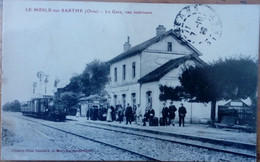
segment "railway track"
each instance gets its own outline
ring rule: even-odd
[[[185,140],[178,140],[163,138],[161,135],[160,137],[157,135],[151,136],[153,135],[141,134],[135,133],[123,130],[121,130],[109,127],[102,126],[98,126],[93,124],[84,124],[76,123],[76,125],[84,126],[85,127],[89,127],[93,128],[106,130],[118,132],[127,134],[131,135],[144,137],[151,138],[155,139],[169,142],[174,143],[182,144],[183,145],[190,146],[207,149],[209,150],[232,154],[246,157],[251,158],[256,158],[256,154],[252,154],[235,151],[231,150],[233,149],[221,148],[217,148],[215,144],[214,147],[204,146],[199,144],[188,142],[183,141]]]
[[[163,159],[161,159],[161,155],[153,155],[153,153],[148,154],[141,150],[135,149],[129,150],[127,144],[119,144],[113,141],[109,140],[104,140],[104,138],[100,138],[100,134],[104,133],[110,136],[104,136],[109,139],[114,137],[109,135],[114,135],[117,137],[113,140],[117,140],[121,135],[126,136],[131,135],[129,139],[130,140],[133,138],[139,139],[141,138],[149,141],[152,140],[157,140],[158,143],[170,143],[179,145],[183,148],[193,147],[195,150],[199,150],[203,149],[207,152],[211,152],[212,156],[216,156],[214,154],[222,154],[225,156],[222,158],[220,158],[220,161],[230,161],[228,157],[236,156],[241,158],[252,159],[248,161],[253,161],[256,157],[253,152],[249,153],[245,153],[237,151],[225,149],[216,148],[214,144],[212,147],[200,145],[196,144],[196,142],[192,143],[188,141],[184,142],[185,140],[182,141],[163,138],[159,135],[152,134],[146,133],[146,135],[139,132],[132,131],[121,129],[123,130],[118,130],[118,128],[109,127],[105,126],[101,126],[93,124],[70,123],[66,123],[70,126],[76,125],[73,127],[79,126],[72,133],[70,128],[64,124],[56,123],[50,124],[47,122],[42,123],[36,120],[28,119],[29,118],[19,117],[25,120],[36,123],[49,128],[62,132],[75,136],[82,139],[88,140],[117,149],[124,151],[136,156],[144,158],[149,161],[166,161]],[[89,129],[83,129],[80,127],[89,127]],[[113,132],[104,132],[104,130],[109,131]],[[76,131],[80,129],[82,131]],[[189,152],[189,150],[186,151]]]
[[[66,133],[83,139],[88,140],[104,145],[124,151],[128,152],[132,154],[137,155],[141,157],[143,157],[148,161],[162,161],[160,160],[155,158],[138,152],[126,149],[127,148],[120,147],[113,144],[98,140],[82,135],[75,133],[65,130],[58,128],[42,123],[29,119],[28,119],[21,117],[19,118],[21,118],[28,121],[39,124],[46,127]]]

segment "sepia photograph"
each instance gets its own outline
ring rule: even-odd
[[[112,2],[7,0],[3,2],[2,29],[2,78],[1,101],[1,160],[38,160],[131,161],[186,161],[233,162],[244,161],[255,162],[257,158],[257,119],[259,35],[260,4],[195,4]]]

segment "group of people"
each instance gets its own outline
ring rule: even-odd
[[[103,106],[100,106],[98,109],[98,106],[94,106],[90,105],[88,109],[86,114],[87,120],[98,120],[105,121],[107,117],[106,116],[107,112],[107,108]]]
[[[111,106],[108,108],[102,107],[98,108],[93,106],[88,109],[86,115],[87,119],[95,120],[108,121],[106,122],[118,121],[119,123],[123,122],[123,119],[125,116],[126,122],[125,124],[130,124],[133,122],[136,124],[146,126],[146,122],[148,122],[153,119],[155,115],[155,111],[151,107],[146,109],[144,114],[142,114],[142,111],[140,105],[136,106],[137,105],[130,106],[129,102],[126,107],[127,108],[123,108],[121,105]],[[175,123],[175,113],[177,109],[173,104],[173,102],[170,102],[170,104],[169,109],[164,102],[161,114],[162,112],[162,117],[160,120],[160,125],[165,126],[163,125],[168,125],[172,124],[174,127]],[[179,118],[179,126],[183,125],[184,127],[184,119],[186,115],[187,112],[185,107],[184,107],[182,103],[181,106],[178,110]]]
[[[176,117],[175,113],[177,110],[178,109],[174,106],[172,101],[171,100],[169,108],[165,106],[167,105],[164,102],[163,105],[164,105],[162,111],[162,118],[161,125],[168,125],[172,124],[174,127],[175,123],[175,115]],[[182,103],[181,102],[181,106],[178,110],[179,118],[179,126],[183,125],[184,128],[184,119],[186,115],[187,112],[185,107],[184,107]]]
[[[110,106],[107,111],[107,116],[106,121],[110,122],[115,121],[119,121],[121,123],[123,120],[124,114],[124,110],[122,106],[120,105],[115,106],[117,107]]]
[[[115,109],[113,106],[111,106],[109,107],[107,113],[107,120],[108,122],[115,121],[119,121],[120,124],[123,121],[124,115],[126,119],[126,124],[134,122],[137,124],[139,123],[138,121],[140,120],[141,110],[140,106],[138,106],[138,109],[135,104],[132,108],[129,103],[128,103],[126,108],[124,109],[121,105],[117,105]]]
[[[137,113],[141,111],[141,109],[138,109],[138,111],[135,105],[133,108],[129,105],[131,104],[127,104],[127,106],[125,109],[120,105],[116,105],[116,107],[112,106],[111,106],[108,108],[106,108],[102,106],[99,107],[90,105],[86,113],[87,120],[98,120],[111,122],[114,121],[119,121],[120,123],[123,121],[124,115],[126,118],[126,124],[130,123],[134,121],[137,122],[136,119]]]

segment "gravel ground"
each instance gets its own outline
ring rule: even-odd
[[[22,126],[16,123],[15,125],[17,129],[13,132],[21,136],[20,132],[25,132],[34,129],[33,136],[28,137],[21,142],[16,143],[11,148],[19,148],[20,145],[23,148],[37,148],[46,149],[45,144],[49,150],[55,150],[60,149],[62,152],[35,153],[30,155],[25,153],[17,155],[29,156],[27,157],[19,158],[10,153],[10,147],[8,151],[8,147],[4,147],[7,153],[9,150],[9,155],[6,155],[4,159],[14,159],[27,160],[27,159],[38,160],[97,160],[145,160],[133,154],[112,148],[87,140],[82,140],[82,139],[53,129],[28,122],[27,123],[17,118],[22,115],[16,115],[16,117],[12,117],[19,123],[28,126]],[[137,152],[148,155],[161,160],[168,161],[233,161],[235,162],[240,161],[254,161],[257,159],[251,158],[244,158],[240,156],[218,152],[205,149],[167,142],[151,138],[143,137],[122,133],[77,125],[74,124],[77,123],[73,121],[59,122],[54,122],[26,117],[25,118],[49,125],[75,133],[116,145]],[[35,134],[41,135],[41,141],[35,141]],[[77,152],[81,150],[86,152]],[[22,136],[24,139],[24,134]],[[68,150],[68,152],[64,151]]]
[[[70,156],[71,157],[67,157],[66,160],[120,160],[122,159],[129,160],[133,159],[138,160],[146,160],[146,159],[136,155],[117,149],[87,140],[65,133],[46,127],[44,127],[40,130],[45,132],[47,136],[56,137],[54,142],[59,144],[59,148],[61,151],[65,151],[70,154],[73,154],[68,156]],[[82,152],[79,151],[84,151]]]
[[[84,140],[81,138],[65,133],[25,120],[18,117],[5,115],[6,116],[2,117],[3,124],[2,126],[8,133],[5,132],[5,144],[2,144],[1,155],[1,160],[123,160],[121,159],[130,160],[147,160],[146,158],[124,151],[107,146],[88,140]],[[30,118],[27,119],[38,121],[45,122],[41,120]],[[63,123],[57,123],[60,125]]]
[[[2,129],[2,146],[9,146],[13,145],[16,141],[14,132],[11,131],[5,128],[7,126],[3,126]],[[3,125],[5,125],[4,123]]]
[[[2,121],[2,132],[1,136],[2,140],[1,142],[2,146],[11,146],[15,144],[16,143],[21,141],[21,139],[20,139],[16,136],[15,135],[15,129],[16,125],[14,121],[13,122],[12,118],[3,118]]]
[[[189,146],[182,145],[180,144],[176,144],[164,141],[151,138],[144,137],[111,131],[94,128],[86,127],[78,125],[70,124],[65,124],[56,123],[52,126],[79,134],[87,136],[91,138],[114,144],[115,145],[126,148],[130,150],[142,153],[164,161],[173,161],[171,160],[178,161],[194,161],[192,160],[199,161],[235,161],[233,162],[242,161],[255,161],[255,158],[245,158],[240,156],[224,153],[213,151],[206,149]]]
[[[86,123],[75,123],[77,124],[90,127],[97,127],[103,129],[101,128],[108,130],[113,130],[119,132],[124,132],[132,134],[139,134],[137,135],[152,137],[158,139],[158,138],[163,140],[170,141],[176,141],[185,143],[190,144],[194,144],[199,146],[212,148],[228,150],[239,153],[241,153],[255,155],[256,151],[257,150],[249,150],[235,147],[219,145],[205,142],[182,138],[177,137],[173,136],[169,136],[156,134],[140,131],[133,130],[129,129],[125,129],[120,127],[117,128],[109,126],[103,125],[94,124]]]
[[[118,126],[130,127],[135,128],[139,128],[149,130],[154,130],[158,131],[174,133],[179,134],[195,136],[208,138],[208,137],[221,140],[225,140],[244,143],[252,144],[256,144],[256,133],[250,133],[239,130],[232,129],[218,128],[213,128],[203,124],[186,124],[185,127],[179,127],[177,123],[176,126],[160,126],[154,127],[146,126],[146,127],[139,125],[131,124],[133,125],[125,125],[125,122],[121,123],[115,122],[108,122],[110,123],[103,121],[96,121],[88,120],[91,122],[95,123],[108,124]],[[75,122],[84,123],[86,123],[86,118],[80,117],[78,118],[74,116],[67,116],[67,118],[71,120],[75,120]]]

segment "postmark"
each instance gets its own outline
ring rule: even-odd
[[[222,24],[221,20],[218,15],[212,8],[207,5],[201,4],[198,4],[194,5],[190,5],[183,8],[177,15],[174,22],[174,28],[180,32],[180,36],[184,39],[190,43],[195,44],[205,44],[210,45],[219,38],[221,37],[222,31]]]

